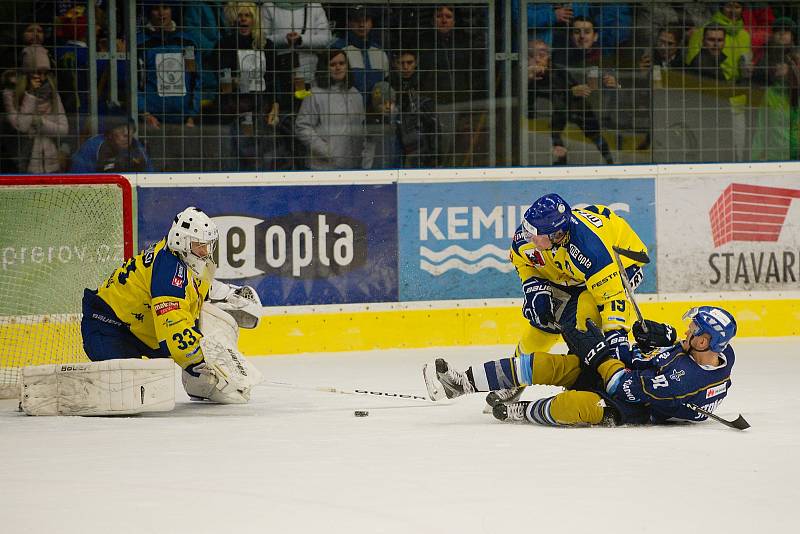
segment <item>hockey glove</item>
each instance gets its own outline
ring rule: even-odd
[[[621,329],[616,329],[605,332],[604,337],[608,343],[612,351],[612,357],[622,360],[627,365],[629,365],[631,360],[631,348],[627,332]]]
[[[560,329],[555,322],[553,299],[550,285],[547,281],[533,277],[523,282],[522,287],[525,300],[522,307],[522,314],[529,322],[534,327],[549,333],[559,333]]]
[[[642,352],[647,353],[658,347],[669,347],[676,343],[677,337],[675,329],[670,325],[653,321],[644,318],[643,322],[647,329],[646,333],[643,328],[642,322],[638,321],[634,324],[632,329],[634,337],[639,348]]]
[[[570,325],[563,325],[562,335],[571,352],[579,357],[582,367],[587,367],[596,370],[600,364],[610,358],[614,355],[614,350],[611,345],[606,339],[600,329],[591,319],[586,319],[587,331],[582,331],[577,329]]]

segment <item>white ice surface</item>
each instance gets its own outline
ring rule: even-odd
[[[797,339],[738,339],[733,389],[716,414],[731,419],[741,412],[753,426],[743,433],[710,421],[693,426],[561,429],[502,423],[482,413],[483,394],[439,404],[263,385],[256,388],[249,406],[220,406],[188,402],[182,391],[175,412],[128,418],[27,417],[17,412],[14,401],[0,401],[0,532],[5,533],[399,533],[484,533],[509,532],[570,533],[670,533],[800,532],[800,414],[800,357]],[[471,347],[254,358],[268,379],[303,386],[333,386],[425,395],[420,370],[422,363],[443,355],[458,368],[506,355],[509,347]],[[530,388],[527,398],[545,395],[553,388]],[[353,410],[369,410],[368,418],[354,418]]]

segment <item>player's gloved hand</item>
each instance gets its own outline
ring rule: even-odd
[[[531,277],[522,284],[524,299],[522,310],[522,314],[529,321],[531,325],[544,331],[551,333],[559,333],[560,329],[555,322],[554,309],[551,286],[547,281],[535,277]]]
[[[586,319],[587,331],[581,331],[570,325],[562,325],[562,334],[571,352],[580,358],[582,366],[591,368],[596,370],[601,363],[614,356],[614,350],[605,337],[601,330],[591,319]]]
[[[615,329],[605,332],[604,337],[613,351],[612,357],[619,359],[628,364],[631,358],[631,348],[627,333],[627,332],[621,329]]]
[[[635,322],[632,329],[634,337],[638,346],[642,352],[646,353],[650,352],[657,347],[668,347],[674,345],[677,339],[677,335],[675,329],[670,325],[649,320],[644,318],[643,322],[646,329],[646,333],[641,321]]]

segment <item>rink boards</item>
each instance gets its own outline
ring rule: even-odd
[[[507,257],[508,246],[523,213],[533,199],[548,192],[558,192],[576,208],[591,203],[606,204],[627,220],[647,244],[651,260],[638,293],[645,316],[676,324],[689,305],[719,303],[737,315],[742,336],[783,336],[800,334],[800,163],[638,166],[292,173],[148,174],[126,176],[134,187],[138,249],[163,237],[171,221],[171,215],[191,204],[203,208],[221,228],[217,277],[232,283],[255,286],[265,307],[263,323],[257,331],[242,332],[242,349],[249,355],[478,344],[515,343],[526,324],[519,311],[519,281]],[[0,329],[20,340],[52,325],[34,322],[22,327],[17,317],[0,317]]]

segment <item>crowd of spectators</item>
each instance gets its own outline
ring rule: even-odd
[[[497,1],[498,29],[489,29],[488,4],[329,4],[293,2],[206,2],[190,0],[136,0],[136,36],[124,32],[125,2],[97,0],[92,29],[84,0],[49,0],[31,3],[13,0],[0,7],[0,29],[0,65],[4,106],[0,129],[0,172],[42,173],[75,172],[380,169],[487,165],[489,161],[490,88],[500,91],[507,74],[502,68],[489,80],[489,41],[503,44],[503,1]],[[618,163],[623,149],[649,153],[659,126],[652,121],[658,91],[672,89],[704,95],[715,113],[749,110],[748,160],[799,159],[797,24],[800,2],[731,2],[527,3],[528,77],[515,86],[527,87],[528,110],[518,118],[545,124],[549,146],[544,163],[559,165],[584,161],[573,156],[580,146],[607,164]],[[96,41],[96,78],[89,77],[89,41]],[[519,1],[512,0],[512,29],[522,29]],[[125,52],[135,42],[137,64],[132,69]],[[90,113],[92,92],[97,94],[98,116]],[[131,76],[135,76],[137,94],[130,95]],[[635,141],[626,149],[623,133]]]

